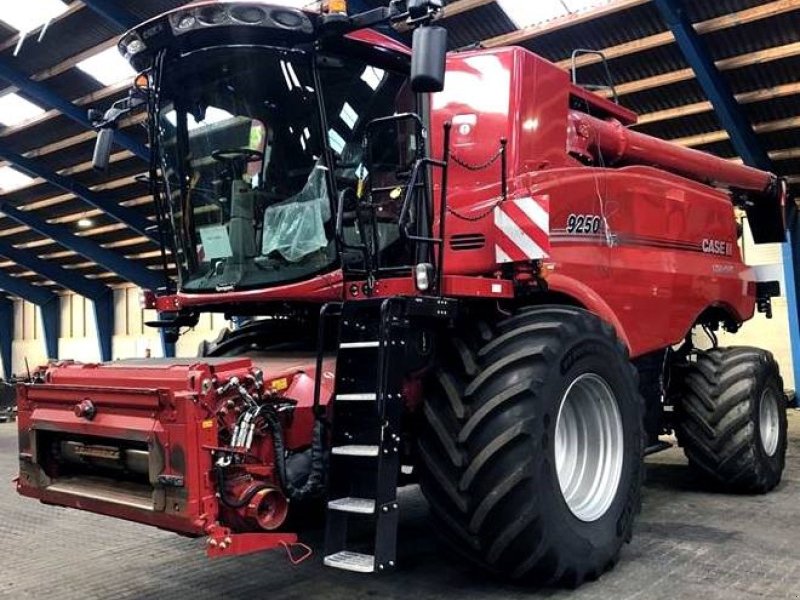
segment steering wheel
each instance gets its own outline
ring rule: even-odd
[[[264,160],[264,153],[260,151],[248,148],[230,148],[228,149],[216,149],[212,151],[211,155],[214,160],[224,164],[228,167],[233,178],[237,178],[243,174],[246,168],[247,164]]]
[[[260,161],[264,159],[264,153],[260,151],[248,148],[234,148],[230,149],[214,149],[211,154],[212,158],[220,162],[230,162],[239,160],[243,160],[245,164]]]

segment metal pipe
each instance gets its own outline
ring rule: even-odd
[[[569,151],[585,156],[589,156],[606,165],[618,163],[630,163],[650,165],[702,182],[710,182],[743,190],[763,193],[769,191],[776,181],[776,176],[771,173],[743,165],[703,152],[685,147],[631,130],[615,120],[602,120],[578,111],[571,111],[569,118]]]

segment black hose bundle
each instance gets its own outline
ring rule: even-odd
[[[295,487],[287,475],[285,445],[282,426],[276,412],[268,409],[264,414],[265,419],[270,429],[272,434],[277,472],[285,494],[292,500],[297,501],[322,495],[325,489],[324,430],[323,422],[316,419],[313,432],[311,454],[311,470],[305,483],[299,487]]]

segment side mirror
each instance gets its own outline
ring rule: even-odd
[[[104,171],[108,169],[113,144],[114,134],[114,129],[107,127],[99,130],[97,136],[92,159],[92,165],[95,170]]]
[[[93,155],[92,164],[94,169],[104,171],[108,168],[114,137],[114,132],[121,118],[146,102],[146,93],[140,90],[132,93],[125,98],[116,102],[104,112],[94,109],[88,110],[88,118],[92,126],[98,133]]]
[[[420,26],[413,32],[411,71],[411,83],[412,91],[416,93],[433,93],[440,92],[444,89],[447,46],[447,30],[442,27],[434,26]]]
[[[396,177],[410,171],[417,159],[421,157],[422,147],[422,124],[415,115],[403,114],[375,120],[369,123],[366,129],[366,164],[370,173],[385,173]]]

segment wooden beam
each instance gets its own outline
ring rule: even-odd
[[[721,130],[717,131],[669,140],[673,143],[688,147],[693,147],[715,143],[729,139],[728,131]],[[768,133],[793,129],[800,127],[800,117],[793,117],[754,125],[753,129],[757,133]]]
[[[640,115],[636,126],[651,123],[674,119],[686,116],[713,111],[712,104],[708,100],[664,110]],[[738,94],[734,97],[741,104],[750,104],[768,100],[800,94],[800,82],[796,82]]]
[[[751,8],[735,13],[728,14],[695,24],[694,29],[702,35],[735,27],[773,17],[800,9],[800,4],[795,0],[779,0]],[[670,30],[607,48],[602,51],[608,60],[610,60],[667,45],[675,41],[674,36]],[[576,61],[577,67],[583,67],[601,62],[600,57],[592,54],[580,56]],[[571,60],[567,59],[556,63],[563,68],[570,69],[572,65]]]
[[[45,146],[31,150],[22,155],[28,158],[33,158],[42,156],[66,149],[91,140],[96,137],[96,132],[92,131],[86,131],[79,134],[66,138],[61,139]],[[121,120],[119,127],[121,129],[147,121],[147,113],[141,113]],[[0,167],[4,166],[11,165],[9,162],[0,160]]]
[[[720,60],[715,63],[719,71],[729,71],[756,64],[770,62],[794,56],[800,55],[800,41]],[[621,84],[616,89],[619,96],[635,93],[669,85],[683,81],[694,79],[694,72],[691,67]],[[611,91],[601,91],[600,96],[611,97]]]
[[[442,17],[444,19],[458,15],[492,3],[496,0],[457,0],[445,6],[443,10]]]
[[[774,150],[768,153],[770,158],[774,161],[790,160],[791,159],[800,158],[800,147],[795,147],[793,148]],[[731,162],[739,164],[743,163],[742,158],[737,156],[726,159]]]
[[[494,37],[483,41],[482,46],[488,48],[503,46],[515,45],[547,34],[632,8],[646,3],[651,0],[614,0],[608,4],[584,11],[569,14],[538,24],[530,26],[514,32]],[[520,1],[536,1],[534,0],[516,0]]]
[[[769,152],[769,155],[772,160],[777,161],[789,160],[793,159],[800,158],[800,147],[796,147],[787,149],[777,150]]]

